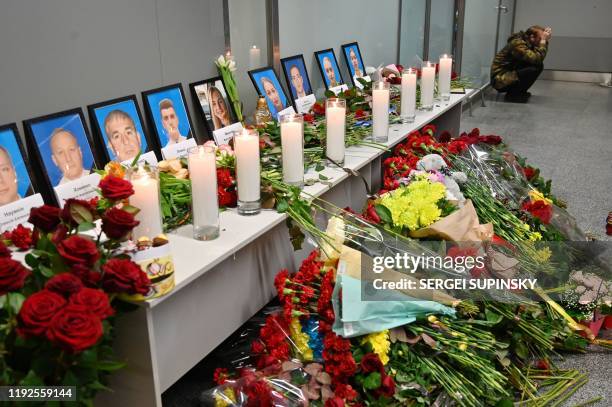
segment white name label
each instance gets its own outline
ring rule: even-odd
[[[295,100],[296,108],[298,113],[308,113],[312,107],[316,102],[316,98],[314,94],[312,94],[299,98]]]
[[[371,78],[367,75],[365,76],[359,77],[355,76],[353,77],[354,79],[355,86],[359,88],[359,89],[363,89],[364,86],[359,81],[360,78],[368,82],[371,82]]]
[[[348,86],[346,84],[342,84],[334,87],[329,88],[333,93],[337,95],[341,92],[348,90]]]
[[[290,106],[286,108],[277,113],[277,120],[279,120],[280,116],[284,115],[285,114],[294,114],[296,113],[293,107],[294,106]]]
[[[0,233],[11,230],[18,226],[19,224],[23,224],[24,226],[31,227],[31,226],[27,221],[29,217],[31,208],[42,206],[44,203],[41,194],[35,194],[30,196],[26,197],[0,207]]]
[[[214,131],[213,132],[213,137],[215,142],[218,146],[223,145],[227,145],[233,137],[235,132],[242,132],[243,128],[242,123],[238,122]]]
[[[157,163],[157,158],[154,152],[153,151],[149,151],[140,155],[138,162],[138,164],[142,164],[146,163],[150,165],[155,166]],[[122,162],[121,164],[125,166],[130,167],[133,161],[133,159],[129,160],[127,160]]]
[[[58,199],[60,207],[63,207],[64,201],[71,198],[87,200],[98,196],[96,189],[100,180],[100,175],[96,173],[92,173],[92,174],[85,176],[73,181],[55,187],[54,189]]]
[[[194,138],[191,138],[186,140],[179,143],[173,144],[162,149],[162,154],[165,159],[169,159],[186,156],[189,149],[196,146],[196,142]]]

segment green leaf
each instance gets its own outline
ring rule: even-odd
[[[514,403],[513,404],[513,400],[506,398],[502,399],[500,399],[495,405],[495,407],[513,407]]]
[[[31,253],[28,253],[25,257],[25,261],[28,266],[32,268],[36,268],[39,262],[39,261],[38,257],[37,257]]]
[[[392,215],[390,210],[386,207],[384,205],[376,204],[374,208],[379,217],[380,217],[381,221],[387,224],[393,224]]]
[[[134,206],[129,205],[125,205],[120,208],[127,212],[133,214],[131,215],[136,215],[140,210],[140,209]]]
[[[95,348],[91,348],[84,351],[79,355],[79,364],[80,366],[89,367],[96,367],[98,362],[97,357],[97,352]]]
[[[326,181],[330,179],[330,177],[328,177],[323,174],[319,173],[319,180]]]
[[[24,386],[39,386],[44,385],[44,381],[32,370],[30,370],[27,374],[19,383],[19,385]]]
[[[90,222],[86,222],[79,224],[77,230],[79,233],[88,231],[89,230],[94,229],[95,227],[94,223]]]
[[[377,389],[381,386],[381,374],[378,372],[371,372],[365,379],[363,383],[363,385],[364,389],[368,390],[372,390]]]
[[[286,212],[289,208],[289,204],[287,200],[283,199],[279,199],[276,207],[277,211],[277,212],[282,213]]]
[[[8,299],[8,305],[11,307],[13,314],[17,314],[21,308],[22,305],[25,300],[25,296],[23,294],[16,292],[12,293],[8,293],[7,295]]]
[[[107,371],[112,371],[119,370],[123,368],[127,365],[125,362],[115,361],[99,361],[97,364],[97,368],[98,370]]]
[[[320,162],[316,164],[315,171],[318,172],[319,172],[325,169],[325,166]]]
[[[54,274],[53,270],[45,265],[41,264],[38,267],[39,270],[43,276],[49,278],[53,276]]]
[[[93,222],[93,215],[88,207],[84,205],[76,204],[71,204],[70,207],[70,214],[73,220],[78,224],[85,223],[89,223]]]
[[[500,322],[503,318],[502,316],[486,308],[485,311],[486,320],[491,323],[496,324]]]

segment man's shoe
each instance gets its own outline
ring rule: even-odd
[[[528,102],[529,96],[526,92],[522,94],[506,94],[505,98],[503,99],[507,102],[514,103],[521,103],[523,104]]]

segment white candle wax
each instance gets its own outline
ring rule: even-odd
[[[163,232],[162,227],[162,220],[159,193],[159,182],[154,178],[147,175],[149,174],[143,174],[142,176],[132,180],[132,185],[135,193],[129,199],[130,205],[135,207],[140,210],[136,215],[136,219],[141,223],[134,229],[133,238],[137,239],[141,237],[147,237],[151,239],[157,236]]]
[[[254,69],[259,68],[261,64],[260,60],[261,54],[261,49],[257,48],[254,44],[253,47],[249,49],[249,63],[250,69]]]
[[[292,183],[303,182],[304,176],[303,136],[302,122],[281,122],[280,128],[281,134],[282,156],[283,180],[288,183]]]
[[[435,77],[435,66],[429,64],[422,67],[421,90],[421,105],[431,107],[433,104],[434,87]]]
[[[446,55],[440,56],[439,65],[439,74],[438,83],[439,91],[441,95],[450,94],[450,88],[452,65],[452,58]]]
[[[374,141],[386,141],[388,138],[389,116],[389,105],[390,93],[389,89],[378,89],[374,88],[372,91],[372,95],[373,101],[372,100],[373,132]]]
[[[260,200],[260,162],[259,139],[258,135],[250,134],[245,130],[234,138],[234,146],[236,158],[236,173],[237,181],[238,199],[243,202],[252,202]]]
[[[216,159],[214,152],[206,152],[202,146],[198,146],[197,152],[189,154],[189,170],[191,185],[193,206],[192,210],[193,216],[193,224],[199,226],[207,225],[205,226],[217,225],[219,214],[217,190]]]
[[[415,116],[416,100],[416,72],[411,69],[409,69],[403,72],[401,80],[401,115],[407,117],[411,117]]]
[[[327,136],[326,155],[333,160],[339,162],[343,162],[345,155],[345,131],[346,111],[345,107],[328,106],[326,109],[326,118]]]

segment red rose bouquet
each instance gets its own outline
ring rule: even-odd
[[[78,401],[86,405],[92,404],[97,391],[103,388],[111,372],[124,366],[114,357],[112,347],[114,317],[122,311],[120,295],[147,294],[151,283],[140,267],[122,254],[121,243],[129,237],[133,228],[139,224],[134,217],[138,210],[123,203],[133,192],[131,183],[114,175],[107,175],[99,183],[101,198],[88,201],[73,199],[67,200],[62,209],[46,205],[32,209],[28,220],[35,230],[20,225],[15,229],[2,235],[3,241],[0,245],[0,344],[0,369],[3,373],[0,380],[3,385],[76,385]],[[21,251],[32,249],[25,257],[25,264],[12,258],[11,245]],[[102,224],[95,239],[80,233],[94,230],[97,219]],[[102,232],[108,238],[102,241]]]

